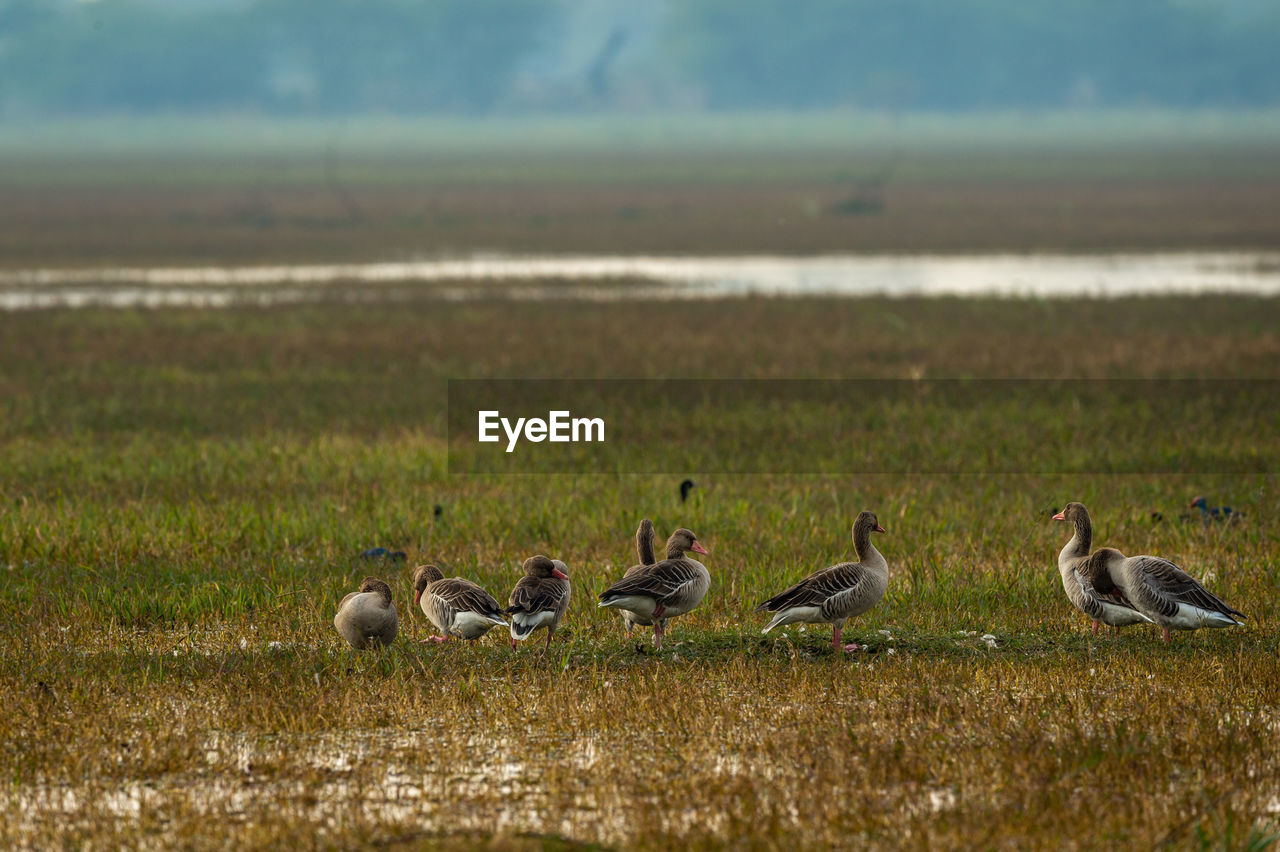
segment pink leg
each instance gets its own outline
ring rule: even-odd
[[[552,635],[552,631],[548,629],[545,648],[549,649],[551,645]]]
[[[662,650],[662,638],[664,634],[664,621],[658,618],[655,622],[654,642],[657,650]]]
[[[1163,638],[1164,642],[1169,643],[1171,639],[1170,629],[1167,627],[1163,627],[1162,630]]]
[[[1092,635],[1096,637],[1099,631],[1100,622],[1095,619],[1092,625]]]
[[[517,640],[514,636],[510,640],[510,645],[512,650],[515,651],[517,648]]]
[[[441,643],[447,642],[449,638],[447,635],[441,636],[432,635],[420,641],[422,644]]]
[[[852,652],[861,650],[861,646],[856,643],[842,644],[842,625],[833,625],[833,636],[832,641],[833,649],[836,653],[845,652]]]

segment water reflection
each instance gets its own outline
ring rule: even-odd
[[[1268,296],[1280,294],[1280,254],[1252,252],[1182,253],[1101,255],[745,256],[697,257],[631,256],[512,256],[484,255],[390,263],[232,267],[162,267],[0,270],[0,310],[60,307],[170,307],[222,308],[237,305],[268,305],[330,300],[389,301],[426,298],[455,300],[477,298],[606,300],[708,298],[760,295],[1079,297],[1228,293]]]

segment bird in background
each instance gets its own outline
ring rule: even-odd
[[[1187,507],[1199,509],[1201,522],[1206,525],[1213,523],[1233,523],[1238,521],[1242,518],[1242,514],[1227,506],[1209,506],[1206,496],[1196,496]]]
[[[388,560],[396,562],[401,562],[406,561],[407,555],[405,551],[398,550],[393,551],[385,547],[378,546],[364,551],[359,554],[359,558],[371,561],[378,560]]]

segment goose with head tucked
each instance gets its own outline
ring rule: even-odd
[[[1206,627],[1229,627],[1241,625],[1244,614],[1227,605],[1174,563],[1159,557],[1144,555],[1128,557],[1114,548],[1101,548],[1089,556],[1090,565],[1085,570],[1094,580],[1095,587],[1105,592],[1107,583],[1111,584],[1141,613],[1161,628],[1164,641],[1170,642],[1170,630],[1193,630]],[[1070,503],[1061,514],[1065,521],[1069,512],[1089,526],[1089,517],[1086,509],[1081,503]]]
[[[461,578],[444,578],[439,568],[434,565],[423,565],[416,569],[414,580],[414,601],[441,633],[442,637],[430,637],[427,641],[442,642],[453,636],[468,640],[477,640],[495,626],[508,626],[498,601],[474,582]]]
[[[1101,624],[1111,625],[1118,634],[1119,627],[1142,623],[1152,623],[1151,619],[1138,610],[1112,582],[1101,561],[1091,559],[1092,528],[1088,513],[1080,503],[1070,503],[1059,513],[1053,516],[1054,520],[1069,522],[1073,525],[1074,534],[1059,554],[1058,565],[1064,590],[1070,602],[1079,610],[1092,619],[1092,634],[1097,635]]]
[[[550,647],[552,637],[569,604],[571,588],[565,563],[540,555],[526,559],[523,565],[524,575],[509,595],[509,605],[505,612],[511,617],[510,625],[511,647],[515,651],[518,642],[528,638],[539,628],[547,629],[546,647]]]
[[[381,579],[367,576],[362,582],[359,592],[348,593],[340,602],[333,622],[338,632],[351,647],[358,650],[372,647],[389,645],[397,635],[398,627],[397,614],[389,585]]]
[[[856,517],[852,530],[856,562],[843,562],[817,571],[758,606],[756,610],[776,613],[763,630],[766,634],[775,627],[793,623],[829,623],[833,626],[832,647],[836,653],[860,650],[858,643],[842,644],[843,624],[850,618],[870,610],[884,597],[888,582],[888,563],[871,541],[872,532],[885,533],[874,512],[864,511]]]
[[[691,530],[679,528],[667,540],[666,559],[651,565],[634,566],[618,581],[599,595],[599,607],[615,608],[631,614],[633,623],[655,625],[654,644],[660,650],[667,620],[689,612],[699,604],[710,587],[710,576],[705,565],[685,555],[690,551],[701,554],[708,553]]]

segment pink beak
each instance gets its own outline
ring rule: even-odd
[[[708,554],[708,552],[700,543],[695,540],[691,547],[691,551],[701,554]]]
[[[568,575],[564,572],[557,568],[553,568],[552,576],[559,579],[568,579]]]
[[[873,531],[882,533],[886,533],[886,531],[881,525],[877,524],[877,525],[873,530]]]
[[[420,602],[420,598],[421,592],[415,589],[414,596],[414,606],[418,606]]]
[[[1058,513],[1058,514],[1054,515],[1052,519],[1056,521],[1065,521],[1066,519],[1063,511]]]

